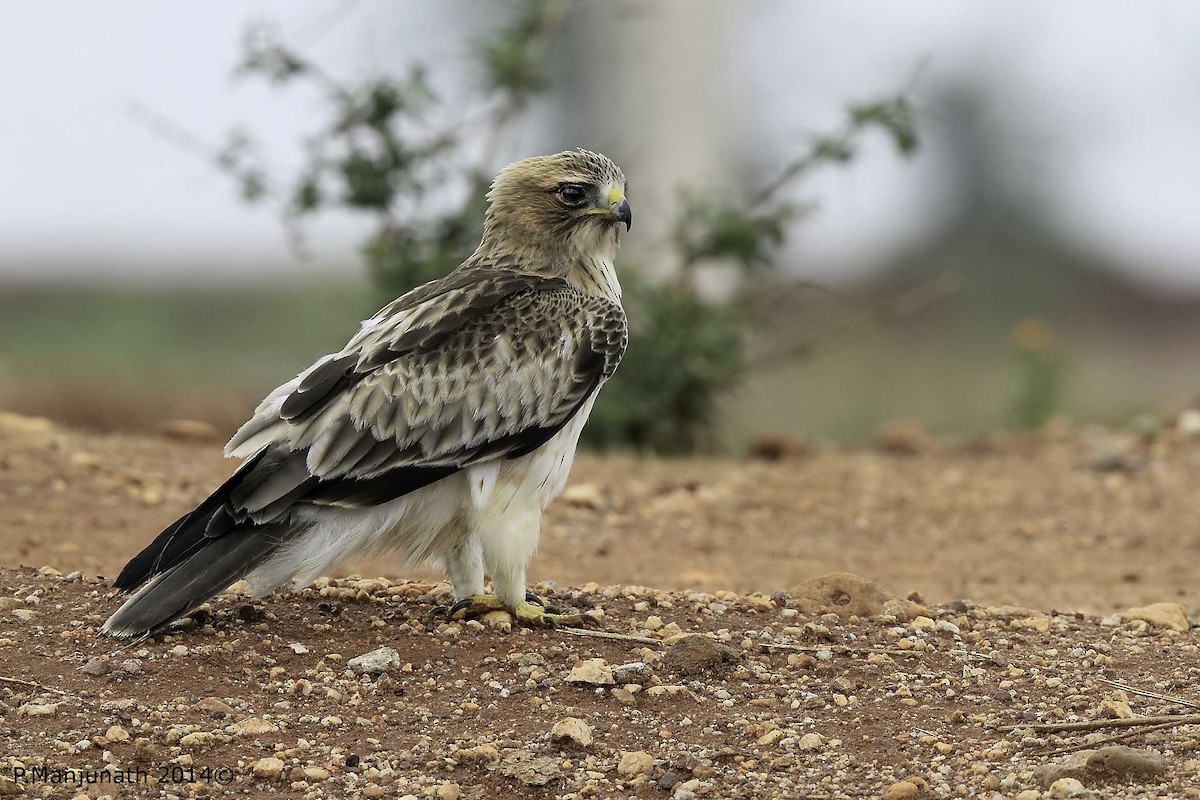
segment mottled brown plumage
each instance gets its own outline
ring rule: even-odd
[[[142,587],[105,625],[106,632],[127,635],[159,627],[244,576],[264,592],[290,579],[310,580],[349,556],[394,551],[405,565],[432,559],[446,568],[459,598],[508,607],[532,623],[549,619],[524,605],[524,569],[537,538],[541,509],[562,490],[579,434],[597,392],[619,363],[626,345],[626,325],[613,263],[621,225],[631,222],[624,177],[608,158],[584,150],[519,161],[503,170],[493,183],[481,246],[456,272],[406,293],[367,321],[349,343],[271,393],[227,446],[227,455],[248,457],[236,475],[202,505],[171,527],[128,564],[115,584],[124,591]],[[481,600],[485,561],[500,600]]]

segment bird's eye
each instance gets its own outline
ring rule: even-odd
[[[586,200],[586,193],[585,188],[577,184],[566,184],[559,188],[559,195],[565,204],[572,206],[579,206]]]

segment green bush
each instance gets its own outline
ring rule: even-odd
[[[486,186],[496,165],[493,157],[531,98],[551,85],[545,55],[567,21],[569,5],[561,0],[524,0],[511,5],[511,21],[475,47],[475,58],[486,79],[477,101],[484,131],[483,155],[473,161],[461,128],[439,128],[428,120],[442,101],[431,89],[425,66],[415,65],[402,77],[378,76],[354,85],[343,85],[297,51],[256,31],[248,34],[239,72],[283,86],[301,80],[326,91],[329,120],[307,140],[309,157],[299,176],[280,187],[268,175],[250,138],[237,132],[218,156],[217,164],[236,178],[247,201],[274,200],[292,232],[303,217],[334,207],[373,215],[379,223],[362,251],[382,303],[417,285],[449,273],[472,252],[480,236]],[[741,291],[771,267],[803,207],[789,197],[797,181],[822,164],[843,164],[853,160],[860,135],[871,129],[882,129],[904,155],[917,145],[912,110],[904,96],[897,97],[850,107],[842,129],[804,142],[795,158],[781,166],[774,178],[756,191],[741,193],[726,187],[719,202],[701,199],[718,195],[685,191],[673,232],[674,260],[668,277],[655,281],[624,264],[620,265],[631,332],[626,359],[596,404],[584,439],[595,447],[622,447],[656,453],[686,453],[709,446],[717,396],[740,380],[745,370],[744,343],[752,318],[744,311]],[[720,264],[737,271],[740,290],[719,302],[704,301],[696,290],[696,268]],[[436,187],[465,186],[461,206],[431,213],[425,200]]]

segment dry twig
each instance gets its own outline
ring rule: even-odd
[[[628,641],[661,646],[664,644],[661,640],[638,636],[602,631],[596,631],[579,628],[564,627],[560,627],[555,630],[574,635]]]
[[[1175,727],[1176,722],[1167,722],[1156,725],[1128,730],[1124,732],[1094,740],[1078,742],[1072,745],[1040,753],[1043,756],[1051,756],[1074,752],[1129,739],[1167,728]]]
[[[71,693],[43,685],[39,683],[5,676],[0,676],[0,682],[15,684],[37,689],[66,697],[74,696]]]
[[[1163,701],[1196,709],[1200,709],[1200,704],[1195,703],[1184,699],[1137,688],[1133,686],[1117,681],[1104,678],[1098,678],[1101,682],[1135,695]]]
[[[1109,728],[1120,728],[1146,726],[1187,725],[1200,724],[1200,714],[1183,714],[1142,717],[1127,719],[1115,719],[1057,723],[1046,723],[1022,725],[1002,726],[997,730],[1008,731],[1028,729],[1039,732],[1085,731]]]
[[[842,645],[809,646],[769,643],[758,643],[762,649],[801,652],[813,652],[828,651],[843,654],[880,654],[914,656],[920,656],[921,652],[913,650],[906,650],[897,648],[865,647],[857,647]]]

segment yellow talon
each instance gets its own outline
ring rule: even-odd
[[[533,628],[580,627],[591,623],[591,619],[579,614],[562,614],[548,613],[544,607],[523,600],[518,602],[512,611],[517,621],[522,625]]]
[[[474,595],[458,601],[451,606],[447,614],[450,620],[459,621],[476,618],[492,611],[505,609],[503,602],[497,597],[493,595]]]
[[[493,595],[474,595],[458,601],[447,610],[447,618],[454,621],[461,621],[478,618],[492,611],[505,610],[512,614],[518,624],[533,628],[580,627],[594,624],[594,620],[581,614],[568,614],[550,613],[541,605],[521,599],[513,608],[508,608],[500,599]]]

